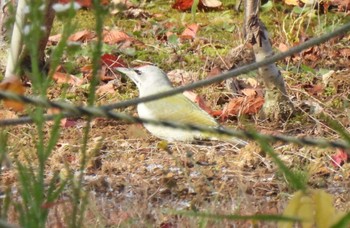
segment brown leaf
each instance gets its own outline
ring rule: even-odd
[[[12,77],[5,78],[0,84],[0,90],[11,92],[19,95],[23,95],[25,92],[25,88],[19,78],[15,76],[10,76]],[[19,112],[23,111],[24,107],[24,103],[12,100],[4,99],[4,105],[5,107],[13,110]]]
[[[242,94],[244,94],[246,96],[256,96],[257,94],[256,90],[252,88],[246,88],[241,90]]]
[[[204,110],[209,113],[213,112],[212,111],[206,104],[203,98],[197,94],[191,91],[184,91],[183,94],[189,99],[194,102],[198,104],[198,106]]]
[[[107,94],[113,94],[115,93],[115,89],[114,84],[112,81],[104,85],[100,86],[96,89],[96,93],[99,97],[100,96]]]
[[[346,48],[339,50],[340,55],[348,58],[350,57],[350,48]]]
[[[60,123],[61,127],[66,128],[73,127],[77,125],[78,123],[77,119],[75,118],[63,118]]]
[[[86,42],[91,40],[96,36],[95,33],[87,30],[83,30],[78,32],[77,32],[71,35],[68,39],[69,41],[78,42],[78,41],[81,42]]]
[[[264,103],[264,101],[263,97],[257,96],[258,97],[250,96],[248,97],[238,97],[231,99],[222,112],[221,117],[222,119],[226,119],[230,116],[235,116],[243,114],[250,115],[258,113],[259,111],[262,107]]]
[[[218,75],[222,73],[221,69],[218,67],[213,67],[209,73],[208,72],[207,77],[213,77]]]
[[[278,47],[278,49],[282,52],[284,52],[288,50],[289,48],[286,44],[282,43],[280,43]]]
[[[59,42],[62,36],[61,34],[55,34],[57,35],[53,35],[48,38],[48,41],[52,43],[54,43],[54,44]]]
[[[321,84],[318,84],[314,85],[310,88],[307,90],[310,94],[317,95],[323,92],[324,90],[324,86]]]
[[[73,75],[56,71],[53,76],[53,78],[57,83],[62,84],[68,84],[78,86],[83,84],[83,80]]]
[[[121,31],[116,29],[111,29],[113,30],[104,30],[103,33],[103,42],[107,43],[108,44],[116,44],[125,41],[132,41],[135,39],[133,38],[132,38],[128,35],[125,33]]]
[[[101,71],[100,69],[99,76],[101,81],[106,82],[116,79],[117,74],[116,76],[116,74],[112,74],[112,75],[107,72],[111,72],[111,70],[107,69],[107,67],[106,66],[102,66]]]
[[[179,37],[183,40],[191,40],[195,38],[196,36],[196,34],[199,28],[199,25],[197,24],[191,24],[187,26],[186,27],[185,29]]]

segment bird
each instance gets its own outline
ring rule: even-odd
[[[137,111],[140,118],[161,121],[166,121],[181,124],[189,124],[217,128],[221,127],[217,121],[208,113],[199,107],[197,104],[190,100],[184,95],[181,93],[148,102],[137,104]],[[144,97],[171,90],[174,88],[166,73],[161,69],[153,65],[147,65],[135,68],[130,68],[118,67],[114,69],[130,78],[137,86],[139,93],[139,97]],[[165,126],[158,126],[147,123],[143,125],[150,133],[158,138],[171,142],[178,141],[187,142],[191,142],[198,140],[215,139],[207,133],[199,131],[194,131],[187,129],[177,129]],[[245,141],[233,137],[231,141],[240,145],[247,145]]]

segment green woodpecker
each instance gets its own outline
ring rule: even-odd
[[[177,94],[171,96],[148,102],[138,104],[137,109],[139,117],[142,118],[160,121],[167,121],[182,124],[190,124],[216,128],[219,128],[220,126],[213,117],[203,110],[195,103],[182,94]],[[148,65],[136,68],[124,68],[118,67],[116,70],[128,76],[136,85],[139,91],[139,97],[143,97],[174,89],[170,81],[164,71],[155,66]],[[144,124],[145,128],[152,134],[157,137],[169,141],[183,141],[190,142],[199,139],[214,139],[221,138],[204,132],[187,130],[161,126],[157,126],[150,124]],[[242,145],[246,145],[246,142],[242,140],[231,137],[229,141]],[[224,141],[228,141],[226,136]]]

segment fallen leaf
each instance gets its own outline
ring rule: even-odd
[[[106,82],[113,80],[117,78],[117,74],[116,74],[110,69],[105,66],[102,66],[100,71],[99,72],[99,76],[101,81]],[[110,72],[113,72],[113,74],[110,74]]]
[[[108,82],[107,84],[100,86],[96,89],[96,93],[98,96],[102,96],[106,94],[115,94],[116,91],[115,88],[113,81]]]
[[[103,33],[103,42],[109,44],[116,44],[125,41],[132,41],[135,39],[133,38],[132,38],[124,32],[121,31],[116,29],[111,29],[113,30],[104,30]]]
[[[214,77],[222,73],[221,69],[218,67],[213,67],[207,75],[207,77]]]
[[[280,43],[278,47],[278,49],[282,52],[284,52],[288,50],[289,48],[286,44],[282,43]]]
[[[259,96],[250,96],[246,97],[240,97],[232,98],[222,111],[216,111],[214,112],[215,116],[221,115],[220,116],[222,120],[223,120],[229,117],[230,116],[236,116],[244,114],[247,115],[257,114],[260,110],[262,107],[264,103],[264,98]]]
[[[257,93],[255,89],[251,88],[246,88],[241,90],[242,94],[244,94],[246,96],[253,96],[257,95]]]
[[[312,85],[311,87],[307,89],[308,92],[313,95],[317,95],[321,93],[323,93],[324,89],[324,86],[320,84],[315,84],[317,85]]]
[[[48,38],[48,41],[52,43],[53,44],[54,44],[58,43],[61,39],[62,35],[60,34],[55,34],[57,35],[53,35]]]
[[[108,68],[125,67],[126,65],[126,63],[122,60],[120,56],[115,55],[106,53],[101,56],[101,60],[102,64],[108,67]]]
[[[183,94],[189,99],[197,104],[198,104],[198,106],[208,113],[211,113],[212,111],[206,104],[203,98],[197,94],[191,91],[184,91]]]
[[[193,3],[193,0],[176,0],[174,4],[173,3],[172,8],[183,11],[187,10],[191,8]]]
[[[348,153],[342,149],[337,149],[337,153],[336,154],[331,156],[332,160],[331,161],[333,166],[335,167],[339,167],[341,166],[348,161],[349,157]]]
[[[339,51],[339,52],[341,56],[349,58],[350,56],[350,48],[345,48],[340,50]]]
[[[62,84],[67,84],[74,85],[78,86],[83,84],[83,79],[81,79],[73,75],[56,71],[53,76],[53,78],[57,83]]]
[[[76,126],[78,122],[76,118],[63,118],[60,123],[61,127],[66,128],[72,127]]]
[[[222,4],[222,2],[218,0],[200,0],[198,5],[198,9],[213,8],[217,8],[221,6]],[[176,0],[172,7],[173,8],[178,10],[185,11],[192,8],[193,0]]]
[[[68,39],[69,41],[78,42],[78,41],[81,42],[86,42],[92,40],[96,35],[95,33],[87,30],[83,30],[78,32],[77,32],[71,35]]]
[[[199,25],[197,24],[191,24],[187,26],[186,27],[185,29],[179,37],[183,40],[191,40],[195,38],[196,36],[196,34],[199,28]]]
[[[218,0],[201,0],[200,2],[206,7],[213,8],[217,8],[221,6],[222,4],[223,3]]]
[[[19,77],[13,76],[5,78],[4,79],[0,84],[0,90],[11,92],[19,95],[23,95],[25,92],[25,88],[22,83]],[[12,100],[6,99],[5,100],[4,98],[3,103],[5,107],[13,110],[14,111],[20,112],[24,110],[24,103]]]

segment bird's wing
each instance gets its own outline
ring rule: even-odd
[[[159,110],[153,113],[153,115],[158,117],[159,120],[175,121],[179,123],[200,125],[211,126],[215,127],[219,125],[218,124],[213,117],[203,110],[196,104],[190,100],[182,94],[178,94],[173,96],[167,97],[156,101],[144,103],[145,106],[150,110]]]

